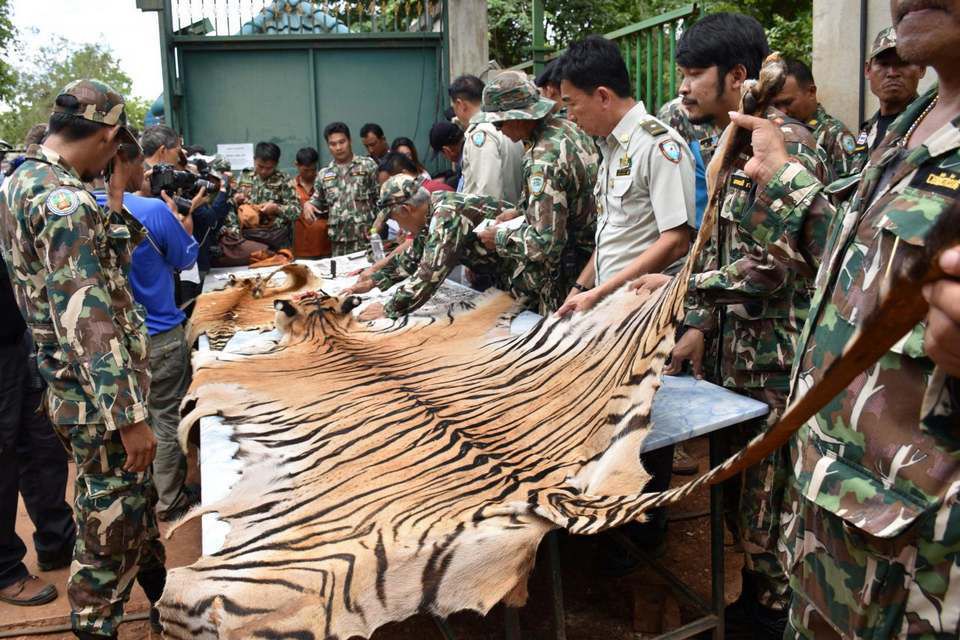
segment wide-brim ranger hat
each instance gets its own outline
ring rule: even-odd
[[[505,71],[492,80],[484,89],[481,110],[474,115],[470,122],[485,122],[492,123],[515,120],[538,120],[547,116],[555,106],[555,102],[541,96],[535,84],[519,71]]]
[[[74,97],[78,103],[75,107],[61,106],[55,103],[53,113],[68,113],[92,122],[96,122],[108,126],[120,126],[119,134],[122,142],[135,145],[140,148],[137,138],[129,128],[125,111],[125,102],[122,96],[108,85],[98,80],[90,79],[80,79],[69,83],[58,95],[58,103],[60,97],[67,95]]]

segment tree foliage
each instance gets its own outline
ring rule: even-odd
[[[0,0],[0,103],[8,101],[13,94],[13,89],[16,83],[17,77],[16,71],[8,61],[13,57],[11,53],[17,44],[17,33],[11,18],[11,0]]]
[[[544,0],[547,46],[561,50],[571,41],[590,33],[606,33],[679,7],[687,4],[692,0]],[[812,44],[812,0],[710,0],[699,2],[702,14],[720,11],[735,11],[754,16],[766,28],[772,49],[809,62]],[[490,55],[503,66],[511,66],[531,58],[532,36],[532,0],[488,0],[488,17],[490,32]]]
[[[10,87],[10,95],[6,102],[9,109],[0,120],[0,138],[15,144],[20,143],[31,126],[47,121],[57,95],[72,80],[82,78],[94,78],[105,82],[125,97],[131,96],[132,80],[121,68],[110,48],[100,44],[77,45],[60,37],[52,43],[40,48],[32,59],[27,60],[18,74],[17,82]],[[128,118],[131,123],[140,127],[149,104],[145,99],[133,100],[128,108]]]

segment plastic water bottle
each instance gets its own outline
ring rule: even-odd
[[[382,260],[385,256],[382,240],[376,228],[371,228],[370,233],[370,241],[373,257],[375,262]]]

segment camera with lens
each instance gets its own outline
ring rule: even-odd
[[[188,171],[176,170],[172,164],[158,163],[152,167],[150,178],[150,192],[152,197],[160,197],[163,190],[174,199],[181,214],[185,215],[190,212],[191,200],[203,187],[207,193],[213,193],[220,189],[221,180],[207,169],[198,175]]]

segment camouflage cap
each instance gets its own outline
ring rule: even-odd
[[[867,60],[871,60],[880,54],[890,49],[896,48],[897,40],[895,28],[892,26],[884,29],[879,32],[876,37]]]
[[[124,109],[125,103],[123,97],[108,85],[100,81],[92,79],[80,79],[70,83],[58,94],[58,100],[61,96],[68,95],[74,97],[79,104],[76,108],[65,107],[54,104],[53,113],[69,113],[90,121],[110,126],[121,125],[120,134],[123,138],[122,142],[135,144],[139,149],[139,144],[136,137],[128,126],[126,114]]]
[[[389,178],[380,186],[380,197],[377,204],[378,212],[371,227],[372,232],[379,233],[390,216],[394,207],[398,205],[403,204],[419,191],[422,185],[420,180],[403,173],[399,173]]]
[[[419,191],[421,186],[416,178],[406,174],[401,173],[388,178],[382,185],[380,191],[380,198],[378,202],[378,208],[383,211],[387,211],[391,208],[397,205],[403,204]]]
[[[497,122],[515,120],[538,120],[547,116],[555,105],[554,101],[542,97],[534,83],[524,74],[518,71],[504,71],[484,87],[481,111],[472,118],[471,122]]]

